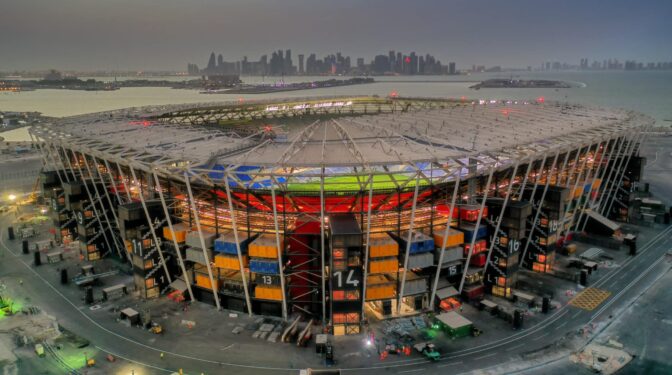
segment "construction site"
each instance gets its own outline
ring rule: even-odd
[[[34,126],[29,130],[44,162],[38,188],[51,217],[49,235],[37,241],[23,239],[23,254],[60,272],[60,281],[91,306],[124,298],[175,310],[200,309],[209,305],[254,324],[255,337],[271,342],[292,340],[302,347],[312,340],[327,366],[335,364],[333,350],[354,337],[378,348],[376,354],[416,352],[427,359],[438,360],[444,345],[432,343],[438,332],[453,340],[469,336],[484,340],[497,325],[518,329],[567,303],[587,311],[597,308],[610,293],[587,287],[611,265],[637,253],[639,232],[653,236],[655,224],[669,224],[669,211],[648,193],[648,184],[641,183],[644,161],[638,149],[654,120],[632,111],[547,101],[439,99],[387,97],[337,97],[135,108],[70,117]],[[156,313],[128,305],[114,313],[119,320],[160,334],[168,323],[159,324]],[[181,320],[178,327],[215,325],[215,319],[196,322]],[[21,240],[26,227],[9,227],[9,239]],[[375,335],[395,336],[392,341]]]

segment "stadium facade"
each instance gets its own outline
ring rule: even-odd
[[[144,299],[162,296],[208,302],[220,308],[287,317],[297,313],[310,315],[338,334],[358,333],[364,317],[371,314],[380,317],[398,316],[436,308],[445,298],[458,294],[469,300],[486,294],[510,298],[520,267],[541,273],[554,272],[556,253],[566,236],[583,230],[588,218],[627,219],[628,194],[641,175],[639,145],[653,119],[635,112],[548,101],[457,100],[414,98],[341,97],[136,108],[65,118],[31,128],[31,133],[44,156],[43,193],[51,202],[58,241],[79,241],[81,259],[93,262],[108,256],[131,264],[135,285]]]

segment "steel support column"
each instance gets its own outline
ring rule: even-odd
[[[526,242],[521,258],[519,261],[519,265],[523,264],[530,243],[533,239],[532,235],[533,236],[545,198],[550,182],[552,172],[556,165],[559,156],[559,152],[556,153],[549,171],[546,178],[546,182],[535,213],[531,230]],[[534,196],[536,193],[536,188],[540,179],[540,177],[543,172],[543,164],[542,167],[542,172],[538,173],[537,180],[535,183],[535,188],[531,196],[532,198],[532,202],[534,202]]]
[[[629,147],[627,153],[627,157],[621,169],[620,177],[615,180],[613,185],[616,185],[611,189],[614,191],[612,195],[606,210],[602,215],[608,215],[611,210],[614,201],[616,196],[616,192],[621,188],[621,184],[626,171],[633,152],[638,143],[642,141],[642,140],[645,135],[644,128],[642,128],[638,134],[634,136],[633,142],[631,142],[631,147]]]
[[[367,212],[366,237],[366,242],[364,258],[363,269],[362,300],[362,304],[361,319],[364,319],[366,302],[366,291],[367,285],[368,269],[370,246],[371,218],[372,205],[373,189],[373,173],[371,172],[369,176],[369,186]]]
[[[575,209],[575,216],[577,209],[579,214],[573,229],[574,233],[578,230],[581,221],[584,216],[584,212],[589,204],[594,185],[598,175],[603,169],[602,164],[604,157],[606,153],[609,142],[607,139],[602,146],[603,150],[600,155],[600,160],[596,163],[598,167],[595,167],[595,159],[594,162],[593,168],[591,168],[591,176],[586,176],[586,179],[590,178],[590,184],[584,204],[582,205],[579,203]],[[599,146],[598,146],[595,153],[599,150]]]
[[[492,234],[485,265],[483,271],[484,278],[490,262],[491,254],[493,250],[495,242],[494,240],[500,229],[502,220],[503,220],[505,210],[506,210],[510,197],[514,179],[516,175],[520,163],[521,162],[517,161],[513,169],[508,187],[506,193],[499,217],[498,217],[494,231],[494,233]]]
[[[284,247],[280,239],[278,217],[277,212],[277,208],[275,186],[275,182],[271,179],[271,191],[273,211],[274,229],[275,230],[276,244],[278,251],[278,258],[280,278],[281,289],[282,295],[282,309],[283,319],[286,320],[288,319],[287,303],[287,297],[285,289],[284,264],[283,259],[283,255]]]
[[[194,219],[197,229],[201,246],[203,256],[206,261],[206,268],[208,272],[209,280],[210,280],[214,298],[216,304],[217,310],[221,310],[220,300],[218,294],[219,291],[215,284],[212,272],[211,261],[208,257],[206,252],[206,248],[198,212],[196,204],[194,198],[190,182],[189,172],[184,172],[184,177],[188,193],[191,208],[193,212]],[[241,275],[243,271],[241,267]],[[250,308],[248,305],[248,309]]]
[[[429,309],[433,311],[434,307],[436,293],[443,263],[443,260],[448,238],[449,231],[451,226],[452,218],[456,203],[461,181],[461,165],[458,169],[450,205],[448,213],[448,221],[446,225],[446,228],[443,234],[443,241],[441,247],[437,268],[432,285],[432,289],[430,297],[430,302]]]
[[[154,246],[156,246],[162,265],[165,274],[169,284],[172,283],[172,279],[168,270],[163,252],[161,248],[161,242],[156,234],[156,230],[145,201],[143,192],[142,185],[136,177],[135,171],[133,167],[129,165],[129,168],[134,180],[138,182],[140,191],[139,192],[140,201],[153,239],[154,239]],[[214,283],[213,286],[214,289]]]
[[[485,185],[482,190],[483,194],[482,200],[480,206],[479,212],[475,226],[474,232],[471,239],[468,253],[458,291],[461,295],[463,289],[467,274],[476,239],[476,233],[479,227],[482,220],[483,214],[484,209],[489,192],[489,187],[491,183],[494,172],[496,168],[495,165],[490,167],[490,171]],[[475,199],[475,197],[471,197],[471,199]]]
[[[401,306],[403,298],[405,288],[405,284],[407,275],[407,270],[410,253],[412,235],[414,227],[415,215],[417,204],[417,200],[419,188],[419,174],[416,174],[415,188],[412,203],[412,207],[407,239],[404,262],[404,265],[401,284],[397,302],[397,314],[399,314],[401,310]]]
[[[185,282],[191,301],[195,300],[192,289],[191,284],[184,261],[182,257],[179,244],[176,239],[175,232],[170,215],[166,202],[158,176],[154,171],[153,175],[155,183],[158,193],[162,205],[169,229],[173,235],[171,237],[174,245],[178,260],[179,264],[184,276]]]
[[[247,306],[248,313],[251,317],[252,313],[252,309],[247,279],[245,274],[245,270],[242,258],[242,254],[241,250],[235,213],[233,207],[232,197],[229,184],[230,178],[228,171],[225,175],[225,187],[229,209],[233,232],[236,245],[237,253],[241,275]]]

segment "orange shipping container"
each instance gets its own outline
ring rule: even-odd
[[[209,275],[206,274],[196,273],[195,276],[196,285],[200,287],[201,287],[212,290],[212,285],[210,281]],[[218,290],[219,288],[219,284],[220,280],[216,279],[214,279],[216,288],[214,289]]]
[[[396,285],[392,284],[390,285],[372,285],[367,287],[366,292],[366,300],[368,301],[372,300],[389,299],[394,298],[396,294]]]
[[[173,225],[174,231],[170,231],[170,227],[167,226],[163,228],[163,237],[168,240],[172,242],[174,238],[178,243],[184,243],[186,240],[186,235],[187,227],[181,224]],[[173,235],[174,232],[174,237]]]
[[[226,269],[239,270],[240,266],[239,261],[237,256],[232,256],[221,254],[217,254],[214,258],[215,267]],[[243,267],[247,267],[249,258],[245,255],[242,256]]]
[[[255,289],[255,297],[261,299],[273,300],[280,301],[282,300],[282,290],[280,287],[266,286],[257,286]]]
[[[398,243],[391,238],[385,234],[384,236],[376,237],[371,237],[371,243],[369,248],[370,258],[383,257],[398,256],[399,251],[399,247]]]
[[[397,272],[399,267],[398,259],[394,258],[389,258],[391,259],[370,260],[369,265],[369,273],[384,273]]]
[[[262,235],[249,244],[248,248],[249,254],[252,257],[268,258],[273,259],[277,259],[278,255],[277,241],[274,235]],[[283,240],[281,237],[280,241],[281,245]]]
[[[460,231],[450,228],[448,234],[446,248],[456,247],[464,243],[464,233]],[[443,236],[445,232],[445,226],[439,226],[434,229],[434,238],[435,246],[442,248],[444,239]]]

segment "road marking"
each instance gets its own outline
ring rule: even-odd
[[[554,330],[558,330],[567,324],[567,322],[565,322],[557,326]]]
[[[612,293],[606,290],[589,287],[582,291],[572,299],[569,303],[571,305],[585,310],[592,311],[605,301]]]
[[[581,312],[581,310],[577,311],[575,314],[574,313],[571,317],[572,320],[576,318]]]
[[[506,351],[514,351],[516,349],[521,347],[525,345],[525,343],[521,343],[521,344],[514,346],[510,348],[506,349]]]
[[[537,341],[549,335],[547,334],[549,333],[544,333],[546,334],[543,334],[537,337],[532,339],[532,341]]]
[[[666,258],[663,256],[652,264],[643,272],[635,279],[630,282],[626,287],[622,288],[620,292],[593,315],[587,324],[591,323],[601,314],[615,301],[624,293],[626,292],[640,280],[645,276],[658,264]]]
[[[458,365],[463,363],[463,361],[453,361],[455,362],[445,363],[447,364],[438,365],[437,368],[441,368],[451,366]]]
[[[473,358],[476,360],[480,360],[486,358],[497,355],[498,354],[497,352],[493,352],[493,353],[488,354],[478,357]]]
[[[415,372],[422,371],[426,370],[423,368],[421,368],[419,369],[408,370],[400,371],[397,373],[410,373]]]

